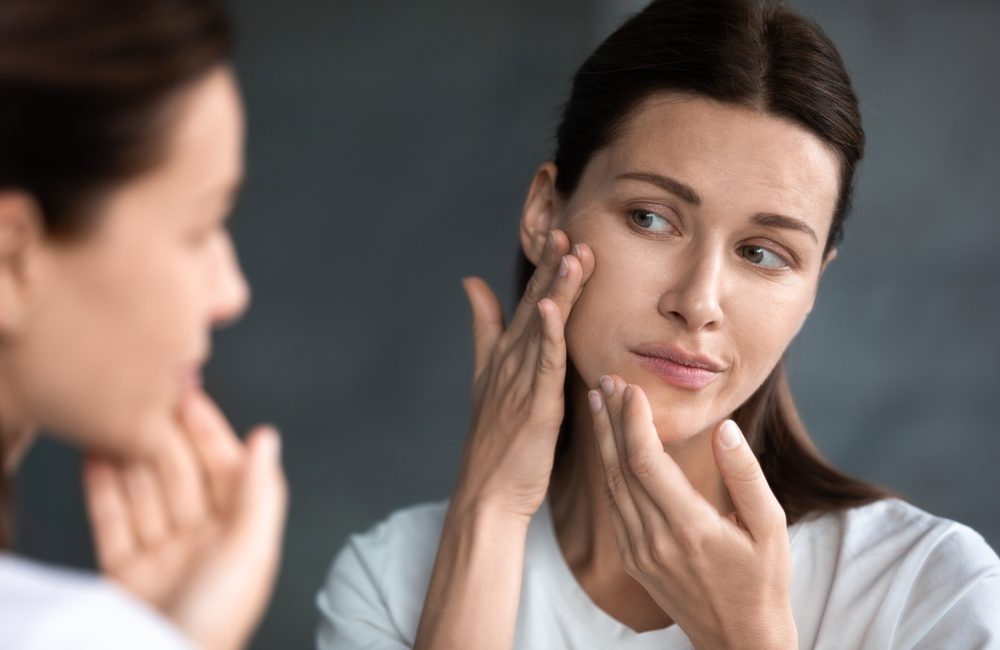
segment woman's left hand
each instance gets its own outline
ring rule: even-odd
[[[616,377],[603,377],[602,390],[589,393],[599,451],[607,483],[617,542],[626,571],[645,588],[656,603],[679,625],[697,648],[797,648],[797,635],[790,602],[791,568],[790,549],[784,512],[770,488],[755,457],[735,423],[727,420],[713,432],[712,446],[717,465],[736,510],[725,517],[693,488],[679,467],[665,451],[653,423],[650,405],[642,389]]]
[[[257,427],[244,443],[239,439],[218,407],[199,389],[185,397],[178,420],[159,431],[160,446],[150,458],[115,461],[95,456],[87,457],[84,475],[85,494],[100,568],[105,574],[164,614],[202,650],[234,650],[244,647],[267,606],[279,565],[288,492],[280,461],[278,432],[269,427]]]

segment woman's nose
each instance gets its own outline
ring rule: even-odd
[[[668,285],[659,302],[658,309],[663,316],[678,322],[688,331],[698,331],[704,329],[715,329],[723,324],[723,312],[721,306],[724,261],[722,254],[708,254],[703,251],[692,250],[681,254],[676,266],[672,269]]]
[[[250,301],[250,289],[238,261],[232,241],[228,235],[221,239],[217,256],[215,279],[211,305],[210,317],[213,327],[223,327],[236,321],[246,310]]]

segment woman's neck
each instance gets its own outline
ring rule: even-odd
[[[553,476],[549,492],[550,509],[562,553],[577,580],[594,602],[608,614],[637,631],[662,628],[673,623],[655,604],[642,587],[625,572],[615,540],[611,509],[605,490],[606,482],[595,442],[591,415],[587,406],[587,388],[576,373],[572,371],[569,383],[573,412],[569,414],[569,446]],[[685,438],[683,442],[665,449],[679,466],[694,488],[723,514],[733,511],[732,504],[715,464],[711,446],[712,428]]]
[[[19,415],[20,410],[16,408],[16,401],[9,391],[9,385],[0,374],[0,480],[13,476],[20,462],[34,437],[34,427],[29,424]]]

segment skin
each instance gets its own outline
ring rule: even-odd
[[[504,329],[495,297],[480,280],[467,280],[477,344],[476,396],[473,425],[445,528],[417,639],[417,647],[511,647],[528,522],[548,491],[561,549],[577,580],[597,605],[637,632],[678,623],[697,647],[795,647],[796,635],[788,596],[791,574],[785,518],[741,434],[732,448],[722,444],[722,424],[770,374],[811,310],[821,274],[836,252],[823,253],[838,192],[838,159],[818,138],[790,122],[749,109],[687,96],[659,95],[643,101],[615,140],[591,158],[573,195],[563,198],[555,189],[556,167],[546,163],[535,177],[522,215],[521,246],[538,270],[509,328]],[[631,351],[645,343],[667,344],[712,357],[720,367],[713,380],[700,390],[675,386],[648,370]],[[561,413],[565,381],[576,406],[571,453],[554,477],[550,462]],[[501,396],[521,393],[535,386],[526,416],[517,417]],[[697,203],[676,187],[664,188],[653,177],[670,177],[697,193]],[[539,331],[542,344],[529,348],[523,331]],[[510,357],[519,358],[519,372],[497,370]],[[794,218],[797,228],[779,220],[755,218],[763,213]],[[577,372],[565,377],[567,354]]]
[[[210,331],[239,317],[248,306],[249,292],[224,223],[243,174],[244,127],[241,102],[231,70],[222,65],[170,100],[164,159],[151,170],[110,190],[99,206],[92,229],[68,244],[48,237],[32,197],[16,191],[0,192],[0,413],[9,474],[40,428],[86,451],[84,480],[99,564],[106,573],[160,609],[203,648],[236,648],[244,644],[264,609],[277,568],[287,498],[276,430],[266,427],[253,431],[244,445],[199,386],[200,369],[210,354]]]

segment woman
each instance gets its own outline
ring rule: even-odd
[[[277,569],[286,499],[276,431],[263,426],[243,444],[199,387],[199,370],[208,358],[210,328],[237,318],[246,308],[249,294],[224,223],[242,174],[243,119],[236,84],[228,62],[232,36],[226,14],[211,0],[3,0],[0,4],[0,439],[5,482],[40,428],[84,450],[86,498],[100,567],[112,580],[38,564],[0,552],[0,644],[5,648],[238,648],[246,642],[264,610]]]
[[[571,648],[1000,647],[1000,561],[981,537],[966,527],[931,516],[881,490],[839,473],[821,458],[796,414],[781,360],[811,309],[821,276],[835,258],[864,141],[857,101],[838,53],[818,27],[790,10],[747,0],[657,0],[611,35],[579,69],[558,131],[556,155],[537,172],[522,212],[520,238],[531,280],[510,324],[504,328],[498,301],[480,279],[466,280],[475,332],[474,418],[451,502],[404,510],[349,542],[337,557],[320,597],[320,648]]]

